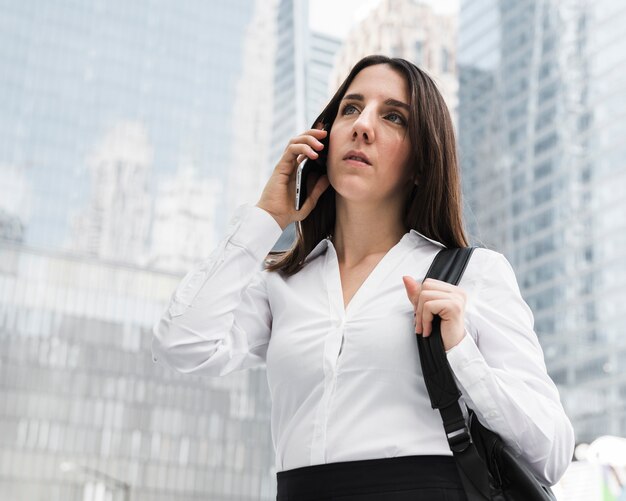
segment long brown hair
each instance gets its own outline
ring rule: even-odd
[[[434,82],[426,73],[409,61],[399,58],[391,58],[381,55],[371,55],[362,59],[354,66],[345,80],[315,122],[332,125],[337,115],[341,101],[351,83],[359,72],[370,65],[387,64],[405,76],[410,92],[410,107],[408,131],[411,147],[411,161],[418,184],[414,186],[406,201],[403,218],[405,226],[441,243],[448,247],[463,247],[469,245],[463,225],[461,186],[453,124],[446,104]],[[335,189],[330,185],[321,196],[312,212],[302,222],[296,222],[296,240],[289,250],[268,254],[265,269],[269,271],[280,271],[288,276],[294,274],[302,268],[306,257],[320,241],[333,233],[335,222]]]

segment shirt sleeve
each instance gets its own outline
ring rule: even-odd
[[[479,279],[474,290],[468,293],[469,298],[466,308],[466,324],[468,335],[457,345],[447,352],[447,358],[459,385],[463,400],[472,409],[483,424],[494,431],[522,457],[533,471],[548,484],[554,485],[563,474],[571,461],[574,447],[574,434],[572,426],[561,404],[557,388],[547,373],[542,350],[534,330],[533,314],[521,295],[512,267],[502,254],[478,248],[474,254],[480,253]]]
[[[237,209],[230,223],[227,235],[206,261],[201,263],[187,274],[173,294],[169,306],[153,328],[152,352],[154,361],[161,359],[168,365],[183,373],[199,373],[215,376],[224,375],[236,370],[264,365],[270,335],[272,316],[268,299],[266,283],[267,273],[262,267],[263,261],[282,233],[280,226],[268,212],[255,206],[243,205]]]

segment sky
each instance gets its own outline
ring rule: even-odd
[[[333,36],[340,39],[344,39],[352,26],[364,18],[382,0],[309,0],[309,23],[312,30],[318,32]],[[426,0],[423,2],[432,5],[435,12],[444,13],[451,13],[458,12],[459,6],[459,0]]]

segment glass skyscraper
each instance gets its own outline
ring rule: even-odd
[[[461,7],[458,60],[460,84],[459,135],[468,220],[474,240],[504,253],[514,265],[522,292],[535,314],[535,327],[543,346],[549,371],[560,388],[562,399],[576,430],[577,441],[588,441],[605,434],[626,435],[626,386],[621,375],[626,367],[626,311],[623,306],[626,296],[625,240],[626,208],[626,120],[626,55],[626,6],[616,1],[543,0],[503,1],[502,0],[463,1]]]
[[[314,121],[325,107],[336,90],[329,85],[330,78],[334,65],[337,54],[343,44],[340,40],[322,33],[310,32],[307,45],[308,52],[307,57],[307,64],[305,69],[306,83],[306,123],[305,127],[312,125]]]
[[[0,114],[0,199],[5,198],[15,176],[22,178],[30,193],[28,214],[22,213],[23,240],[27,245],[52,249],[72,249],[73,221],[89,210],[91,197],[98,196],[90,186],[93,169],[91,160],[105,138],[121,124],[133,123],[142,130],[150,153],[148,193],[152,193],[160,176],[174,173],[180,164],[191,161],[201,167],[203,177],[225,180],[224,171],[230,163],[231,124],[235,85],[242,67],[241,47],[244,31],[253,11],[253,0],[206,2],[196,1],[182,5],[161,1],[141,0],[130,5],[126,2],[93,0],[79,3],[67,0],[56,0],[44,3],[28,0],[22,2],[0,1],[0,91],[3,95]],[[3,173],[8,169],[15,173],[7,182]],[[227,220],[226,214],[219,213],[218,221]]]
[[[56,1],[42,3],[31,1],[0,3],[0,206],[0,500],[93,501],[142,500],[269,500],[275,496],[274,460],[269,425],[269,397],[264,371],[247,371],[216,380],[178,374],[151,361],[150,352],[151,327],[164,310],[184,270],[155,268],[161,262],[174,262],[169,254],[159,255],[154,242],[168,243],[168,228],[180,225],[186,214],[179,198],[193,194],[193,221],[202,221],[197,230],[212,233],[197,240],[208,255],[228,221],[226,198],[236,180],[228,177],[233,161],[232,137],[237,125],[233,110],[243,66],[243,39],[255,8],[252,0],[171,3],[160,1]],[[212,201],[203,204],[201,189],[204,185]],[[158,192],[168,194],[165,200],[154,202]],[[162,215],[155,234],[154,213]]]
[[[268,162],[264,164],[263,181],[264,186],[291,139],[309,128],[330,99],[328,85],[335,55],[342,43],[332,37],[308,31],[308,0],[273,0],[276,4],[275,29],[275,51],[273,63],[273,77],[272,94],[268,101],[272,105],[266,109],[271,119],[268,125],[270,129]],[[295,223],[287,226],[272,250],[281,251],[291,248],[296,234]]]
[[[271,500],[274,495],[273,453],[269,428],[270,399],[263,370],[241,372],[219,379],[184,376],[151,361],[150,350],[153,320],[161,315],[180,276],[58,253],[37,251],[4,244],[0,248],[0,467],[0,500],[65,501],[125,500],[121,484],[128,484],[132,501],[206,500]]]

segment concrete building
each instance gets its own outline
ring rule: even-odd
[[[150,180],[152,173],[153,151],[145,128],[141,123],[131,122],[121,122],[112,127],[90,153],[87,161],[91,177],[91,189],[87,207],[83,209],[76,219],[73,234],[72,251],[104,259],[140,264],[144,263],[147,257],[150,228],[152,216],[152,199],[150,191]]]
[[[366,55],[375,54],[404,58],[414,63],[427,72],[436,81],[453,116],[456,117],[458,84],[456,68],[456,46],[457,20],[455,15],[447,15],[435,13],[432,7],[417,0],[382,0],[363,20],[352,28],[337,57],[335,69],[331,81],[332,88],[336,89],[356,62]]]
[[[150,355],[151,327],[164,310],[180,276],[65,253],[27,250],[23,246],[0,244],[0,404],[0,500],[59,501],[126,500],[123,487],[127,485],[132,501],[209,500],[270,500],[275,498],[274,458],[269,427],[270,400],[264,372],[256,370],[236,373],[227,378],[215,379],[182,375],[152,362]]]
[[[160,180],[154,205],[152,224],[149,264],[151,268],[181,273],[185,273],[199,260],[205,257],[218,243],[219,236],[215,234],[217,206],[221,197],[222,185],[219,181],[201,177],[196,166],[190,163],[182,163],[175,176],[169,176]]]
[[[26,168],[8,165],[2,165],[0,168],[0,186],[4,187],[4,192],[2,197],[0,197],[0,241],[15,243],[22,243],[24,240],[27,226],[31,216],[32,196],[32,189],[25,173]]]

